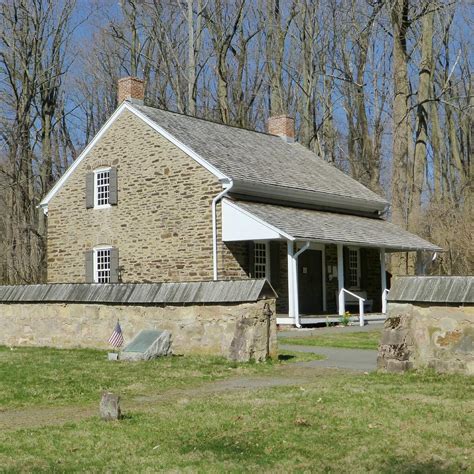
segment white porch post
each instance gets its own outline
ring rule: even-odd
[[[299,303],[298,280],[298,259],[299,255],[306,251],[310,247],[310,242],[308,241],[294,254],[292,258],[293,270],[293,276],[294,280],[293,284],[294,300],[294,311],[295,325],[299,328],[301,327],[299,315]]]
[[[381,291],[382,299],[382,313],[386,315],[386,300],[387,296],[386,291],[387,287],[386,278],[385,257],[385,249],[381,247],[380,252],[380,257],[381,279],[381,287],[382,293]]]
[[[298,277],[297,254],[294,254],[292,258],[293,273],[293,292],[294,316],[294,320],[296,327],[300,328],[299,309],[298,285]]]
[[[343,289],[344,285],[344,273],[343,250],[343,244],[337,244],[337,264],[338,286],[338,313],[341,317],[345,312],[345,306]]]
[[[294,269],[293,261],[294,249],[293,242],[289,240],[287,242],[287,263],[288,285],[288,314],[289,318],[295,318],[294,295],[294,275],[293,277]]]

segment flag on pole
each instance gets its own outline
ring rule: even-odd
[[[117,319],[117,323],[113,332],[111,336],[108,341],[112,346],[117,348],[121,346],[122,346],[124,341],[121,327],[119,322]]]

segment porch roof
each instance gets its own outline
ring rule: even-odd
[[[225,204],[232,206],[236,211],[241,211],[243,215],[254,219],[280,233],[282,237],[290,237],[294,240],[316,241],[326,243],[343,243],[349,245],[383,248],[389,251],[410,251],[415,250],[442,251],[441,248],[383,219],[298,208],[272,204],[259,203],[240,200],[235,202],[225,198]]]

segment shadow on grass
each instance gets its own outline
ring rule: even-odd
[[[278,356],[278,360],[281,361],[286,361],[291,360],[296,358],[296,356],[295,355],[287,354],[279,354]]]
[[[203,453],[209,452],[214,454],[218,459],[222,460],[231,461],[240,464],[243,459],[258,462],[259,459],[264,460],[266,456],[260,447],[256,444],[247,440],[229,435],[224,436],[203,438],[190,442],[183,443],[180,448],[182,454],[186,455],[196,451]]]
[[[455,473],[468,471],[469,466],[457,463],[453,464],[442,459],[422,461],[414,459],[409,459],[397,457],[389,457],[383,467],[383,472],[392,473],[398,473],[423,474],[430,473],[428,474]]]

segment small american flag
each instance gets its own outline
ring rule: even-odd
[[[117,323],[113,332],[111,336],[108,341],[113,347],[118,347],[122,346],[124,341],[121,327],[119,321],[117,321]]]

